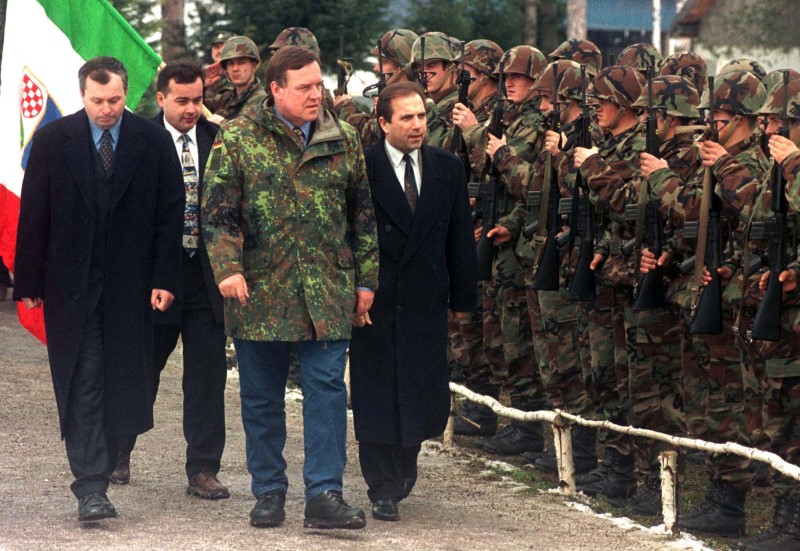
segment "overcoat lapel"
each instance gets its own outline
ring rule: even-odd
[[[438,223],[439,215],[442,211],[442,207],[446,202],[446,194],[448,187],[443,180],[443,176],[439,167],[429,150],[429,146],[423,145],[421,149],[422,165],[421,171],[422,177],[422,183],[411,233],[400,263],[405,263],[416,251],[422,243],[434,224]],[[405,196],[402,196],[406,205]]]
[[[411,233],[414,221],[414,217],[409,206],[401,185],[397,178],[385,149],[384,142],[380,141],[376,146],[376,165],[369,175],[371,193],[373,198],[394,222],[397,227],[408,237]]]
[[[86,204],[90,209],[94,209],[96,197],[96,186],[93,171],[95,164],[93,157],[94,150],[89,146],[92,142],[88,119],[83,109],[73,117],[70,124],[65,130],[65,139],[63,145],[64,157],[71,174]]]
[[[112,195],[109,208],[113,209],[124,194],[134,175],[133,167],[137,167],[147,145],[141,137],[141,130],[137,121],[126,112],[123,115],[122,123],[114,161]]]

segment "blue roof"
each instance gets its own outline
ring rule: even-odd
[[[652,0],[587,0],[587,30],[636,30],[652,28]],[[661,31],[668,31],[676,15],[676,0],[661,0]]]

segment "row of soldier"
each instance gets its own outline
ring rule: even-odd
[[[567,40],[547,57],[532,46],[520,45],[505,52],[491,40],[459,41],[441,32],[388,31],[373,49],[380,86],[406,80],[418,80],[428,93],[428,143],[460,155],[466,167],[476,213],[475,238],[493,243],[489,275],[480,284],[475,312],[449,328],[454,378],[463,376],[471,390],[497,398],[503,393],[522,411],[557,408],[576,414],[717,442],[731,441],[772,451],[789,461],[798,461],[800,436],[794,417],[800,398],[800,357],[794,320],[798,313],[794,194],[800,160],[795,143],[800,135],[800,75],[793,71],[766,72],[758,62],[741,58],[727,64],[707,86],[705,60],[693,53],[678,53],[665,58],[648,43],[627,47],[611,67],[602,68],[601,51],[588,40]],[[661,511],[658,455],[667,445],[613,433],[606,435],[598,458],[596,430],[574,426],[572,447],[579,491],[602,496],[639,514],[654,515]],[[745,499],[755,480],[767,477],[765,466],[737,456],[720,454],[704,458],[710,486],[702,503],[678,518],[681,529],[723,536],[746,534]],[[496,455],[521,455],[543,471],[556,471],[555,452],[545,448],[541,423],[511,423],[498,432],[497,416],[487,407],[467,402],[458,413],[456,433],[481,437],[474,445]],[[773,526],[767,533],[739,542],[742,550],[800,545],[800,483],[773,471],[770,482],[776,500]],[[754,339],[751,328],[768,285],[778,286],[780,340]],[[381,136],[375,116],[361,112],[349,94],[333,97],[337,115],[357,128],[365,148]],[[286,29],[272,47],[293,36],[297,45],[318,48],[312,34],[305,29]],[[778,172],[785,177],[785,198],[775,203],[770,183]],[[769,238],[782,244],[783,266],[768,258]],[[774,235],[775,217],[783,216],[783,235]],[[704,312],[717,310],[709,328]]]

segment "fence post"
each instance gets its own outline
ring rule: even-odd
[[[574,495],[576,492],[574,476],[574,467],[572,450],[571,429],[571,423],[560,416],[557,416],[552,424],[554,436],[554,443],[558,468],[559,486],[562,492],[568,495]]]
[[[443,446],[447,449],[452,449],[454,446],[454,428],[456,408],[456,392],[451,392],[451,399],[450,410],[448,420],[443,437]]]
[[[676,521],[678,472],[677,465],[678,453],[675,451],[665,451],[659,454],[659,458],[661,469],[661,483],[662,513],[666,531],[675,535],[679,534]]]

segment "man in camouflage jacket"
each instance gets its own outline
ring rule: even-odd
[[[359,139],[354,129],[320,107],[322,80],[319,59],[313,51],[288,45],[273,56],[266,74],[270,96],[265,103],[222,125],[207,167],[207,185],[202,198],[204,235],[216,281],[225,300],[226,333],[233,337],[239,361],[243,423],[247,439],[247,461],[257,502],[249,517],[253,526],[275,527],[283,523],[287,480],[283,452],[286,436],[284,398],[291,342],[295,344],[301,365],[304,400],[306,509],[305,528],[362,528],[365,524],[363,510],[349,507],[342,498],[342,477],[346,461],[347,395],[343,375],[353,316],[368,312],[378,283],[378,254],[376,225]]]

